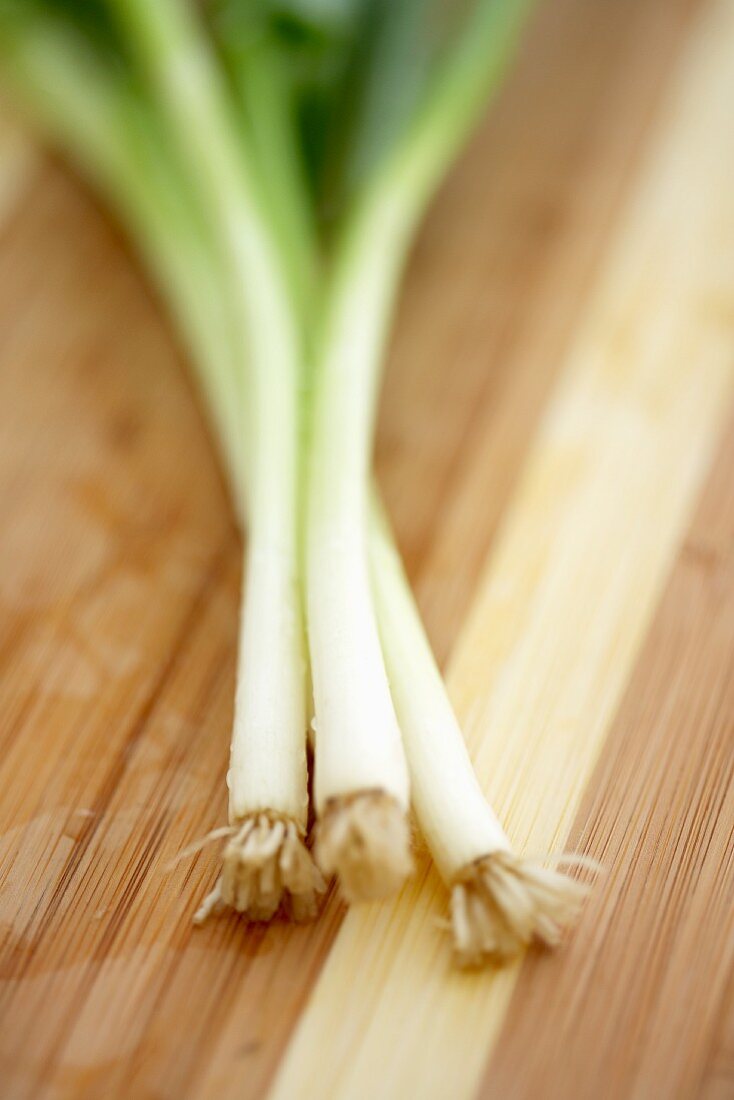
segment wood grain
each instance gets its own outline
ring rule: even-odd
[[[0,771],[0,1077],[8,1097],[163,1097],[265,1094],[341,925],[343,910],[333,899],[317,925],[253,930],[226,920],[194,933],[189,916],[215,872],[215,852],[170,867],[177,852],[224,818],[224,778],[233,685],[239,550],[219,472],[174,342],[116,233],[76,183],[41,157],[21,132],[3,125],[0,183],[0,433],[0,665]],[[669,86],[669,75],[699,5],[693,0],[556,0],[541,10],[502,100],[440,197],[415,252],[397,331],[381,422],[379,469],[438,652],[446,657],[467,613],[489,550],[515,496],[523,467],[626,196]],[[732,1025],[723,1018],[703,1074],[712,1095],[729,1081]]]
[[[717,463],[683,545],[597,770],[572,832],[572,843],[593,854],[608,870],[594,895],[581,928],[560,956],[531,959],[525,969],[494,1057],[486,1070],[483,1097],[565,1097],[732,1096],[734,1074],[725,1033],[732,1015],[731,987],[734,976],[734,486],[734,421],[732,417]]]

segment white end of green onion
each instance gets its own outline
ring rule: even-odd
[[[478,782],[454,711],[434,659],[390,532],[374,497],[370,528],[370,553],[383,648],[411,775],[413,804],[418,823],[438,869],[451,891],[451,922],[456,958],[460,965],[471,966],[506,961],[535,940],[551,947],[559,942],[563,929],[575,920],[589,887],[558,871],[543,867],[514,854],[508,839]]]
[[[371,586],[367,541],[369,469],[375,402],[385,329],[401,250],[398,230],[402,209],[395,209],[389,192],[386,201],[371,204],[367,218],[357,221],[338,262],[316,375],[308,473],[306,572],[309,641],[317,731],[315,754],[315,802],[319,820],[317,854],[325,871],[338,875],[344,893],[354,901],[393,894],[410,871],[409,778],[401,737],[385,669]]]
[[[309,569],[309,630],[317,730],[315,748],[315,797],[318,820],[317,857],[325,873],[338,876],[344,896],[350,901],[369,900],[395,893],[411,870],[408,775],[398,726],[391,700],[369,594],[369,577],[359,549],[331,543],[318,526],[312,526],[309,538],[312,563]]]
[[[301,350],[300,329],[289,302],[283,263],[259,205],[249,150],[242,142],[226,83],[193,9],[170,0],[151,5],[144,0],[113,0],[130,45],[148,79],[199,203],[210,214],[213,251],[224,285],[235,352],[228,406],[233,406],[246,440],[248,541],[246,565],[246,592],[241,621],[237,693],[229,775],[229,819],[234,832],[225,848],[220,882],[200,910],[199,918],[227,904],[255,920],[268,919],[282,906],[309,913],[323,884],[303,840],[307,823],[306,708],[306,662],[299,579],[299,455],[301,414],[298,397]]]
[[[381,789],[335,798],[328,803],[317,825],[316,853],[318,861],[325,874],[338,875],[342,895],[347,902],[376,900],[397,892],[413,870],[409,821],[403,805]]]

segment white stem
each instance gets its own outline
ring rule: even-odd
[[[506,961],[535,940],[551,947],[559,944],[564,928],[575,920],[589,888],[553,869],[545,868],[515,855],[498,820],[481,789],[470,760],[460,728],[426,636],[391,534],[374,496],[370,528],[370,553],[383,647],[411,774],[413,803],[420,828],[441,875],[451,890],[451,921],[456,957],[460,966],[475,966]]]
[[[357,223],[338,264],[316,380],[311,428],[307,525],[307,588],[309,637],[316,723],[315,794],[318,815],[324,814],[330,801],[368,791],[387,792],[407,811],[409,800],[409,782],[400,733],[389,689],[377,627],[370,581],[367,546],[368,484],[377,384],[387,322],[403,250],[404,211],[387,190]]]
[[[434,658],[397,551],[375,495],[372,505],[370,529],[370,557],[383,649],[410,770],[413,803],[419,825],[443,879],[450,884],[463,867],[495,851],[510,851],[510,844],[477,779],[464,740],[463,735]]]
[[[237,823],[262,810],[289,817],[305,830],[307,811],[305,660],[299,584],[298,514],[300,417],[298,387],[301,346],[280,257],[266,226],[225,88],[189,8],[170,0],[114,0],[133,43],[145,61],[204,209],[208,210],[231,298],[235,337],[241,336],[240,402],[247,387],[248,493],[249,536],[246,566],[246,591],[240,635],[239,671],[229,784],[231,822]]]
[[[298,485],[299,406],[288,331],[290,318],[262,317],[262,332],[270,335],[265,347],[253,341],[254,368],[251,373],[249,537],[245,567],[246,583],[241,622],[235,716],[228,781],[230,792],[230,819],[236,823],[255,811],[270,810],[289,816],[304,832],[307,822],[306,702],[305,679],[306,671],[299,572]]]
[[[327,322],[325,347],[317,374],[310,457],[307,534],[307,590],[311,659],[317,727],[315,792],[318,812],[322,815],[329,800],[366,789],[387,790],[402,804],[407,797],[408,782],[376,627],[367,560],[368,473],[380,362],[398,278],[414,229],[433,190],[507,62],[529,0],[499,4],[480,2],[410,131],[374,175],[363,196],[337,262]]]

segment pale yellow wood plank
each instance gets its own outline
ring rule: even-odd
[[[450,684],[482,780],[516,844],[536,854],[563,845],[717,440],[734,387],[734,195],[728,182],[734,177],[734,0],[716,0],[708,6],[672,85],[663,115],[583,323],[571,344],[566,366],[450,667]],[[468,976],[451,971],[446,938],[437,925],[447,899],[434,874],[424,871],[393,906],[354,909],[344,923],[274,1087],[274,1097],[463,1097],[472,1095],[503,1017],[518,971]]]

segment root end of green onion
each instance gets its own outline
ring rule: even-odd
[[[317,915],[320,897],[325,891],[325,882],[295,823],[266,811],[246,817],[224,848],[222,872],[214,889],[203,902],[193,919],[196,924],[202,924],[210,916],[231,907],[252,922],[268,921],[280,911],[298,921],[310,920]]]
[[[349,903],[382,899],[397,892],[413,870],[410,824],[405,810],[394,797],[379,789],[331,799],[317,827],[316,854],[319,865],[325,874],[337,876],[344,899]]]
[[[559,872],[522,859],[507,851],[497,851],[473,863],[458,875],[451,892],[451,920],[456,960],[462,967],[477,967],[487,964],[502,964],[513,958],[534,941],[551,948],[560,944],[564,930],[576,921],[590,887]]]

